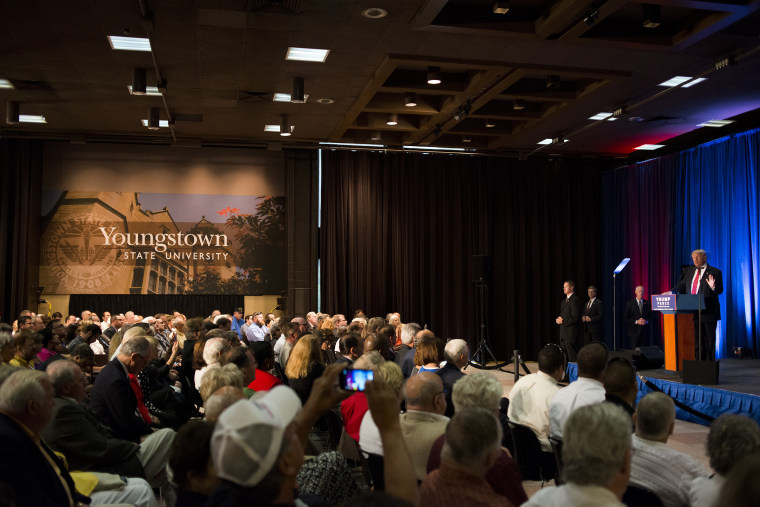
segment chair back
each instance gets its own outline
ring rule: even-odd
[[[550,435],[548,439],[551,445],[553,452],[555,461],[556,471],[554,479],[556,485],[562,485],[562,439],[558,437]]]
[[[664,507],[662,500],[653,492],[643,487],[637,485],[629,484],[622,498],[622,502],[629,507]]]
[[[550,477],[542,477],[541,456],[541,450],[539,441],[532,429],[526,426],[512,421],[508,421],[513,446],[512,455],[520,470],[524,480],[544,480],[552,478]]]

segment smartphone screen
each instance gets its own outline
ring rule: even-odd
[[[352,391],[365,391],[365,382],[373,380],[373,370],[349,369],[344,369],[340,374],[339,379],[340,387],[345,390]]]

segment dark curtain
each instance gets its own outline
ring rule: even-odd
[[[0,138],[0,286],[2,290],[0,297],[0,321],[11,323],[16,319],[21,310],[28,309],[36,311],[37,307],[35,301],[38,282],[39,250],[40,194],[42,186],[42,141]]]
[[[200,316],[205,318],[211,314],[213,310],[219,310],[223,313],[232,313],[234,309],[244,307],[244,296],[240,295],[127,295],[113,294],[109,295],[91,294],[75,294],[70,296],[69,313],[79,316],[83,310],[90,310],[101,315],[105,311],[112,313],[124,313],[131,310],[136,314],[144,316],[154,315],[158,313],[169,313],[177,310],[189,318]]]
[[[626,255],[638,261],[618,289],[627,298],[631,297],[635,285],[644,284],[648,293],[660,293],[672,287],[679,277],[682,265],[691,263],[690,252],[701,247],[708,252],[707,263],[723,270],[724,293],[720,298],[722,319],[718,326],[716,357],[732,357],[734,347],[743,347],[758,351],[758,327],[757,316],[760,309],[760,183],[758,179],[760,168],[760,130],[756,129],[716,140],[676,154],[629,166],[603,176],[604,194],[615,196],[605,201],[605,209],[609,217],[604,224],[605,265]],[[659,333],[660,317],[655,320],[655,330]]]
[[[472,351],[479,335],[479,292],[472,280],[472,255],[490,255],[493,259],[493,280],[484,299],[491,346],[499,359],[510,358],[514,349],[519,349],[527,359],[534,359],[541,345],[558,339],[557,318],[564,279],[573,279],[583,300],[588,284],[600,285],[601,163],[590,160],[532,159],[528,161],[459,155],[325,151],[323,155],[322,214],[320,241],[322,310],[331,313],[346,313],[349,318],[358,307],[373,316],[399,310],[403,321],[427,324],[439,337],[468,339]]]

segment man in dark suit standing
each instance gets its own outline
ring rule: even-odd
[[[588,291],[589,300],[585,305],[583,314],[581,320],[583,323],[584,345],[594,341],[603,341],[602,331],[603,311],[603,305],[601,300],[597,298],[597,290],[595,286],[589,286]]]
[[[649,343],[649,323],[651,312],[651,307],[649,302],[643,298],[644,286],[637,286],[635,289],[635,297],[627,303],[624,312],[624,319],[627,325],[627,333],[630,340],[631,348],[635,349],[641,346],[647,346]]]
[[[576,362],[578,349],[580,348],[578,342],[579,328],[579,324],[581,320],[581,304],[579,299],[574,293],[575,283],[570,280],[566,280],[563,285],[563,290],[565,297],[561,304],[560,314],[555,321],[559,326],[560,330],[560,341],[567,354],[569,362]]]
[[[689,294],[700,294],[704,296],[705,309],[701,313],[702,357],[699,357],[699,334],[700,330],[699,317],[695,312],[694,319],[695,359],[715,360],[715,347],[717,322],[721,319],[720,310],[719,295],[723,293],[722,272],[717,268],[706,264],[706,250],[698,249],[692,252],[693,265],[684,270],[677,284],[670,291],[674,293]]]

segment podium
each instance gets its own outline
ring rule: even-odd
[[[694,345],[698,337],[694,336],[694,314],[705,309],[704,297],[700,294],[670,294],[668,295],[652,295],[652,310],[662,312],[663,318],[665,369],[683,372],[683,383],[710,385],[718,385],[718,361],[701,361],[695,360]]]
[[[696,338],[694,334],[693,314],[700,309],[705,309],[704,300],[699,295],[685,294],[672,294],[668,295],[652,295],[652,310],[661,312],[663,316],[663,339],[665,362],[665,368],[674,371],[682,371],[684,359],[689,360],[695,360],[694,347]]]

